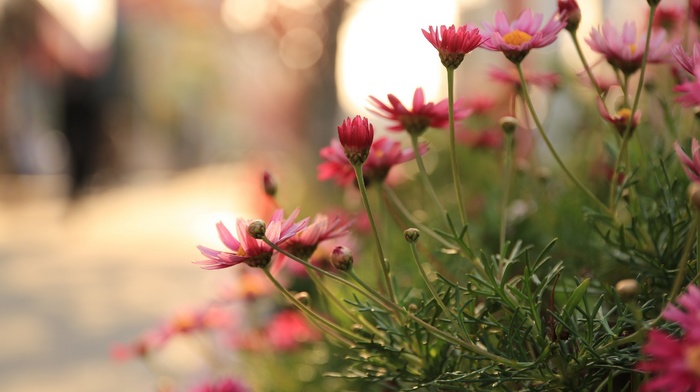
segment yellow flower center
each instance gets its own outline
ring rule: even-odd
[[[626,121],[630,119],[632,117],[632,113],[631,109],[627,108],[623,108],[619,110],[616,113],[617,118],[626,120]]]
[[[513,30],[503,36],[503,40],[508,44],[518,46],[530,41],[532,38],[532,36],[522,31],[518,30]]]
[[[688,369],[693,372],[696,376],[700,376],[700,346],[696,345],[685,350],[685,363]]]
[[[637,45],[635,44],[630,44],[628,45],[630,49],[631,55],[634,55],[637,49]]]

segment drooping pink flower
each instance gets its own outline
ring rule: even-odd
[[[674,87],[674,91],[681,94],[675,98],[675,101],[686,107],[696,107],[700,106],[700,79],[696,79],[694,80],[688,81]],[[700,75],[700,66],[698,66],[694,69],[693,74]]]
[[[691,181],[700,182],[700,144],[696,138],[691,139],[691,152],[690,157],[685,153],[677,141],[674,144],[675,151],[682,164],[684,171]]]
[[[565,29],[571,32],[575,32],[578,28],[581,20],[581,12],[579,6],[575,0],[558,0],[558,15],[561,20],[566,21]]]
[[[700,290],[695,286],[689,286],[688,291],[677,299],[678,304],[683,305],[684,311],[673,305],[669,305],[662,315],[666,320],[678,323],[683,332],[682,337],[676,338],[668,335],[664,332],[657,330],[651,330],[648,335],[648,340],[641,349],[647,358],[638,363],[637,369],[652,373],[651,378],[642,387],[642,391],[684,392],[700,390]]]
[[[528,85],[533,85],[545,88],[552,89],[556,88],[560,82],[560,75],[553,73],[541,72],[535,72],[527,70],[524,73],[525,80]],[[493,80],[507,84],[512,85],[517,89],[521,89],[521,84],[519,76],[516,69],[511,68],[507,69],[497,68],[492,68],[488,70],[489,77]]]
[[[367,119],[358,115],[353,118],[346,118],[338,128],[338,135],[340,143],[348,160],[353,164],[361,164],[366,160],[374,137],[374,129]]]
[[[481,35],[479,30],[476,26],[470,25],[464,25],[457,28],[453,25],[449,27],[443,25],[437,27],[429,26],[428,31],[422,29],[423,34],[428,41],[437,49],[442,63],[447,69],[456,69],[461,63],[466,55],[478,47],[482,45],[486,38]]]
[[[524,59],[531,49],[543,47],[549,45],[555,41],[559,32],[566,26],[566,21],[559,18],[556,13],[542,28],[543,14],[533,14],[532,9],[525,9],[517,19],[509,23],[504,11],[497,11],[494,25],[484,23],[484,33],[489,39],[483,43],[482,47],[494,51],[501,51],[512,62],[518,64]]]
[[[243,384],[239,381],[231,378],[224,378],[216,381],[204,383],[191,389],[190,388],[190,392],[250,392],[250,389]]]
[[[369,109],[372,112],[396,123],[387,129],[394,131],[406,130],[409,134],[417,136],[426,131],[429,127],[438,128],[443,128],[449,125],[448,101],[447,98],[437,103],[429,102],[426,104],[423,89],[419,87],[415,91],[413,98],[412,107],[410,110],[405,107],[398,98],[392,94],[387,95],[389,106],[373,96],[368,97],[372,104],[377,110]],[[454,114],[455,120],[463,119],[469,116],[470,112],[465,108],[455,105]]]
[[[641,112],[638,110],[633,117],[632,112],[630,108],[622,108],[613,114],[609,112],[602,101],[603,100],[598,99],[598,110],[604,120],[612,124],[621,136],[624,136],[628,126],[630,126],[629,122],[632,121],[630,132],[634,132],[641,118]]]
[[[637,35],[636,25],[634,21],[625,22],[621,34],[613,27],[610,21],[606,21],[602,27],[592,28],[590,37],[585,40],[593,50],[604,55],[608,63],[625,74],[629,75],[637,71],[641,66],[644,55],[644,50],[646,43],[646,34]],[[666,40],[666,32],[662,30],[652,31],[647,58],[647,63],[659,63],[667,61],[670,48]]]
[[[402,149],[399,141],[393,141],[385,136],[373,142],[367,159],[362,167],[363,174],[367,183],[380,182],[384,180],[392,167],[399,164],[415,158],[411,148]],[[320,154],[324,161],[318,167],[318,180],[335,180],[336,184],[343,186],[348,185],[356,181],[353,168],[345,156],[341,144],[336,140],[332,140],[330,145],[321,149]],[[420,148],[421,154],[427,153],[427,145],[422,144]]]
[[[681,67],[685,70],[692,75],[697,77],[698,75],[695,74],[696,67],[700,66],[700,43],[696,42],[693,45],[692,56],[686,53],[683,48],[680,44],[675,45],[671,48],[671,52],[673,56]]]
[[[272,247],[260,239],[255,238],[247,231],[251,221],[238,218],[236,227],[238,238],[234,237],[226,227],[220,221],[216,226],[221,240],[232,252],[217,251],[200,245],[198,248],[203,255],[207,257],[207,260],[193,262],[202,268],[209,270],[225,268],[244,263],[251,267],[265,268],[269,263],[273,254]],[[299,212],[298,208],[284,221],[282,209],[277,209],[266,226],[265,235],[272,243],[279,245],[296,234],[307,226],[309,219],[306,218],[298,222],[294,222]]]

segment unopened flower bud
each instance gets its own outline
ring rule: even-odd
[[[502,130],[508,135],[512,135],[515,131],[517,128],[518,123],[517,119],[511,116],[505,116],[500,118],[499,123],[501,127]]]
[[[369,155],[369,152],[373,142],[374,132],[372,124],[365,118],[358,115],[351,119],[348,117],[338,128],[338,132],[339,140],[344,150],[346,156],[352,165],[359,165],[365,162]]]
[[[409,228],[404,231],[404,235],[407,242],[412,243],[416,243],[420,236],[420,232],[418,229],[414,228]]]
[[[570,32],[574,32],[578,29],[581,19],[581,12],[576,0],[558,0],[558,9],[559,17],[566,20],[566,24],[565,29]]]
[[[263,182],[264,190],[267,195],[271,197],[275,197],[278,189],[277,182],[270,172],[266,171],[263,174]]]
[[[412,314],[415,314],[418,310],[418,306],[415,304],[411,303],[408,307],[408,312]]]
[[[304,291],[305,292],[300,292],[294,295],[294,298],[301,303],[306,306],[307,305],[310,303],[310,297],[309,293]]]
[[[654,7],[652,6],[656,6],[662,1],[660,0],[647,0],[647,2],[650,6]]]
[[[691,182],[691,183],[688,187],[687,194],[688,192],[688,197],[691,205],[698,209],[700,209],[700,184],[699,184],[695,182]]]
[[[330,258],[332,265],[337,269],[343,271],[347,271],[351,269],[354,261],[352,251],[348,248],[344,246],[338,246],[331,252]]]
[[[623,301],[629,301],[635,298],[639,293],[639,286],[638,282],[634,279],[623,279],[615,284],[615,289],[618,294]]]
[[[248,226],[248,232],[253,238],[257,239],[261,239],[264,237],[266,229],[266,224],[264,221],[260,220],[253,220]]]
[[[351,331],[355,333],[359,333],[363,331],[363,326],[360,324],[356,324],[358,323],[351,325]]]

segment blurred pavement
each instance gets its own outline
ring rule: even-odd
[[[0,332],[0,392],[28,392],[39,391],[66,392],[153,391],[156,381],[138,361],[118,363],[109,358],[109,349],[116,342],[129,342],[177,310],[202,303],[212,296],[211,283],[222,275],[199,269],[190,262],[201,258],[195,247],[198,243],[218,246],[214,224],[219,219],[229,222],[236,213],[248,215],[245,209],[252,202],[240,199],[240,180],[246,171],[233,166],[217,166],[188,172],[169,179],[150,180],[94,194],[69,207],[60,194],[62,178],[22,177],[0,178]]]

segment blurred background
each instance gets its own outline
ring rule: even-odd
[[[369,94],[384,100],[389,92],[409,102],[416,87],[423,86],[429,101],[446,97],[444,70],[434,50],[419,30],[431,25],[491,22],[496,8],[514,16],[527,5],[548,17],[556,10],[556,1],[419,0],[0,0],[0,331],[0,391],[115,391],[152,389],[153,377],[137,363],[116,363],[109,358],[111,344],[130,340],[171,312],[211,297],[210,286],[222,275],[200,270],[189,263],[200,258],[195,244],[218,245],[214,222],[233,222],[236,216],[254,217],[260,212],[261,174],[266,169],[278,176],[284,206],[293,207],[310,198],[319,148],[328,144],[343,117],[356,114],[369,116],[381,132],[382,122],[366,110]],[[513,86],[495,85],[484,77],[487,68],[508,66],[501,54],[481,50],[469,57],[457,72],[458,93],[474,100],[506,102]],[[580,2],[585,14],[580,33],[584,35],[607,14],[618,21],[632,16],[601,0]],[[535,53],[531,64],[548,64],[556,60],[578,71],[569,40]],[[646,13],[645,2],[639,0],[638,15]]]

